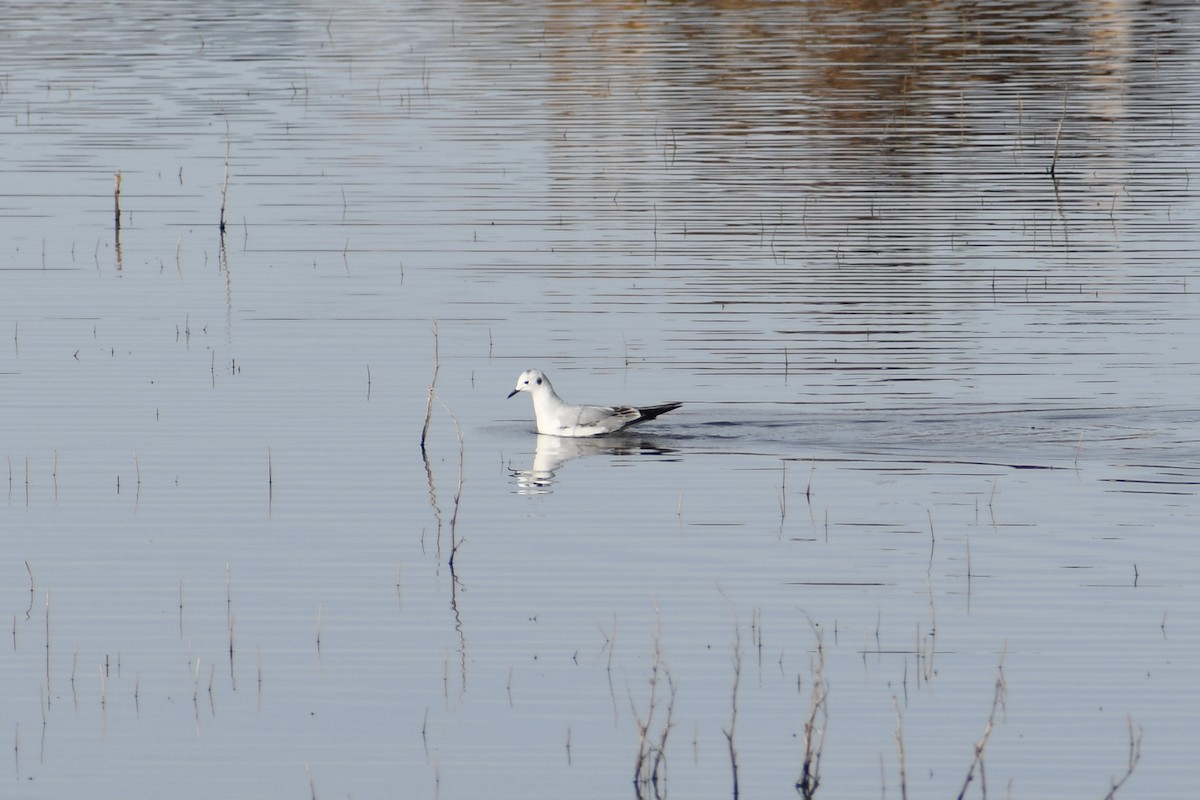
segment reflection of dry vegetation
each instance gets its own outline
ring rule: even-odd
[[[450,606],[459,640],[459,650],[461,673],[461,690],[466,691],[467,673],[466,640],[458,601],[459,577],[455,569],[458,551],[464,540],[456,531],[465,476],[465,440],[460,426],[455,416],[437,394],[436,385],[440,368],[439,335],[438,326],[435,320],[433,327],[435,367],[427,395],[427,407],[420,440],[421,456],[427,480],[430,504],[435,518],[437,555],[440,561],[441,554],[443,522],[441,508],[438,502],[435,479],[427,447],[427,441],[432,418],[434,400],[437,399],[452,421],[458,443],[458,478],[452,502],[452,510],[449,522],[450,552],[448,562],[451,584]]]

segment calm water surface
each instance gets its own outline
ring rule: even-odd
[[[970,795],[1103,797],[1138,758],[1118,796],[1189,798],[1196,783],[1200,443],[1198,54],[1199,15],[1189,3],[765,4],[470,3],[206,6],[15,3],[0,34],[0,333],[2,610],[13,622],[0,663],[0,736],[13,797],[57,797],[784,797],[797,791],[811,715],[822,797],[956,796],[970,774]],[[526,366],[545,369],[570,401],[687,403],[682,409],[626,436],[587,442],[537,437],[527,397],[503,397]],[[419,444],[435,374],[436,392],[424,456]],[[982,772],[970,765],[991,718]]]

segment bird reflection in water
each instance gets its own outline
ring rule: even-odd
[[[594,438],[574,438],[537,434],[533,463],[529,469],[510,469],[517,486],[516,493],[526,495],[550,494],[559,469],[569,461],[582,456],[591,455],[630,456],[661,456],[674,452],[651,438],[638,436],[616,435]]]

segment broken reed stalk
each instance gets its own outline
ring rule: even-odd
[[[420,441],[420,447],[423,454],[426,449],[426,442],[431,421],[435,391],[438,376],[440,369],[440,353],[437,321],[433,321],[433,329],[435,352],[435,368],[432,380],[428,390],[427,407],[423,428]]]

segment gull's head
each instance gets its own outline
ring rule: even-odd
[[[517,380],[515,388],[508,394],[509,399],[520,392],[536,392],[540,386],[549,386],[549,382],[547,378],[541,371],[534,369],[523,371]]]

